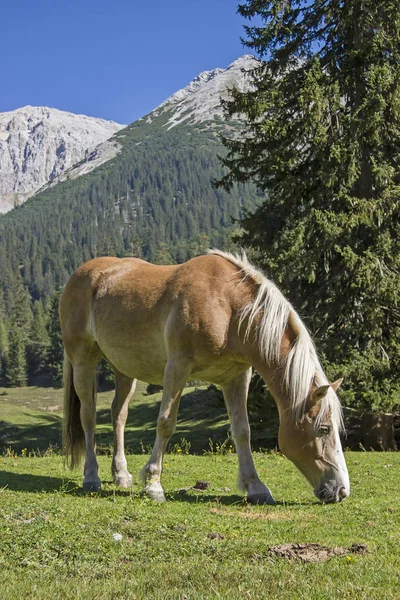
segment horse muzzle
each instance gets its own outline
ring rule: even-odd
[[[350,495],[350,490],[340,483],[339,487],[335,482],[326,482],[321,486],[315,489],[314,492],[315,496],[323,503],[332,503],[341,502]]]

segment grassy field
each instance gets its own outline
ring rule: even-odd
[[[63,393],[61,389],[25,387],[27,388],[0,388],[0,448],[11,448],[19,453],[23,450],[45,450],[50,446],[61,446],[61,428]],[[208,446],[209,437],[215,443],[226,439],[229,426],[224,404],[213,392],[209,392],[203,387],[186,389],[181,401],[177,431],[171,440],[172,444],[179,443],[180,439],[190,437],[191,451],[198,453]],[[126,428],[126,446],[129,452],[138,453],[154,443],[156,422],[161,394],[146,395],[146,384],[139,382],[132,401]],[[111,424],[110,409],[114,393],[110,391],[97,394],[97,424],[96,435],[98,451],[106,452],[113,440]]]
[[[400,599],[400,508],[398,497],[400,474],[400,453],[346,452],[352,487],[352,496],[340,505],[323,505],[317,502],[307,484],[289,461],[275,453],[255,454],[255,461],[261,477],[270,487],[279,503],[272,507],[249,506],[236,491],[237,461],[235,454],[182,455],[180,443],[166,458],[163,479],[168,501],[160,505],[140,496],[140,486],[137,476],[148,455],[138,453],[153,441],[158,397],[144,397],[142,386],[136,394],[137,411],[132,411],[128,428],[128,443],[137,452],[128,456],[128,465],[135,478],[132,490],[119,490],[111,483],[110,456],[99,456],[99,462],[104,488],[99,494],[84,495],[81,489],[82,473],[64,470],[61,456],[51,451],[33,458],[25,448],[46,448],[50,442],[59,443],[61,395],[57,390],[7,390],[7,396],[0,395],[0,430],[6,450],[0,460],[0,598],[9,599],[193,599],[343,599]],[[227,428],[224,410],[211,395],[200,408],[196,404],[198,391],[189,390],[182,404],[180,427],[174,443],[185,437],[196,450],[208,438],[224,440]],[[101,444],[105,449],[111,441],[109,423],[110,393],[99,396],[99,425]],[[291,547],[292,559],[284,557],[270,549],[283,544],[318,544],[322,547],[310,546],[310,552],[297,558],[298,546]],[[194,489],[197,480],[209,482],[205,492]],[[349,551],[353,544],[364,544],[359,552]],[[329,552],[336,548],[337,556],[328,557]]]
[[[160,505],[140,496],[137,481],[130,492],[117,490],[109,480],[110,458],[100,456],[100,468],[105,484],[102,493],[85,496],[80,489],[81,473],[64,471],[60,456],[38,458],[4,457],[0,459],[0,594],[2,598],[140,599],[279,598],[373,599],[400,598],[400,509],[398,500],[400,454],[346,453],[352,484],[352,496],[340,505],[322,505],[316,502],[311,491],[289,461],[275,454],[258,454],[255,458],[260,473],[280,502],[274,507],[249,507],[235,491],[236,455],[192,456],[166,455],[164,481],[168,502]],[[368,552],[364,554],[349,553],[318,562],[307,562],[276,557],[269,549],[283,543],[317,543],[330,548],[366,544]],[[129,468],[136,474],[147,458],[143,455],[129,455]],[[199,479],[209,482],[210,486],[204,493],[189,489]]]

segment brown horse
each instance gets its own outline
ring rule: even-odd
[[[60,302],[60,315],[65,351],[65,394],[63,447],[71,467],[77,466],[82,455],[86,453],[83,486],[85,490],[98,490],[101,486],[96,458],[94,437],[96,417],[94,373],[98,362],[103,356],[112,365],[116,379],[116,391],[112,406],[114,436],[113,477],[118,486],[129,487],[132,482],[124,452],[124,427],[136,379],[164,384],[155,443],[151,456],[143,471],[144,493],[159,502],[165,499],[161,481],[162,462],[167,443],[175,428],[180,397],[186,381],[195,378],[221,385],[223,391],[239,462],[239,483],[251,502],[274,503],[270,490],[259,479],[252,459],[246,403],[252,366],[261,374],[276,401],[280,416],[279,445],[284,454],[292,460],[312,485],[318,498],[326,503],[340,501],[350,494],[348,474],[339,438],[342,421],[340,404],[335,392],[341,381],[330,385],[324,375],[308,332],[297,314],[275,285],[249,263],[244,255],[240,257],[212,250],[208,255],[197,257],[181,265],[157,266],[135,258],[97,258],[82,265],[67,283]]]

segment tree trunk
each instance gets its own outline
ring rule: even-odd
[[[367,450],[373,449],[374,450],[386,451],[390,450],[393,451],[397,450],[397,446],[394,433],[394,423],[393,414],[389,413],[378,413],[372,414],[368,413],[364,413],[361,418],[360,437],[360,441]]]

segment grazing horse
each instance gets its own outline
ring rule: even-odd
[[[247,411],[247,395],[253,366],[260,373],[276,401],[280,416],[279,441],[281,450],[299,469],[311,484],[317,497],[324,502],[338,502],[350,494],[349,478],[339,436],[342,424],[341,407],[335,392],[341,381],[329,384],[323,372],[310,336],[296,312],[274,284],[248,262],[247,258],[215,250],[180,265],[156,266],[139,259],[107,257],[93,259],[79,267],[67,283],[60,301],[60,316],[65,352],[64,378],[65,386],[63,448],[72,469],[85,454],[83,488],[89,492],[101,489],[95,452],[95,368],[102,356],[112,365],[116,380],[115,397],[112,404],[112,418],[114,433],[113,477],[117,485],[128,488],[132,483],[124,452],[124,432],[129,402],[134,392],[136,379],[163,385],[155,444],[150,458],[143,470],[144,493],[156,501],[165,501],[161,480],[162,462],[167,443],[175,428],[181,394],[187,379],[199,379],[220,385],[223,391],[239,462],[239,485],[247,494],[250,502],[271,504],[275,502],[268,487],[260,481],[252,459]]]

